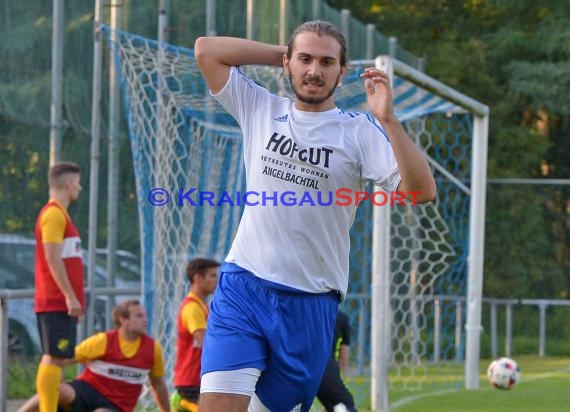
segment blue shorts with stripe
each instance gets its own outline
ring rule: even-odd
[[[210,309],[202,355],[201,373],[236,370],[246,368],[255,368],[262,371],[254,391],[262,403],[273,412],[297,410],[309,411],[331,354],[333,332],[340,296],[336,291],[319,294],[308,293],[264,280],[235,265],[225,263],[221,269],[218,284]]]

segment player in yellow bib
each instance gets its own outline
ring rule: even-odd
[[[178,319],[178,328],[177,355],[174,374],[174,385],[177,391],[172,395],[171,405],[172,409],[180,412],[185,411],[196,412],[200,391],[200,381],[202,346],[206,329],[206,324],[209,312],[206,298],[213,293],[216,287],[220,263],[212,259],[196,258],[188,263],[186,273],[191,285],[190,291],[181,304]]]
[[[42,356],[36,376],[36,387],[40,400],[40,411],[45,412],[56,412],[59,393],[59,385],[62,375],[62,368],[73,355],[73,350],[76,344],[77,323],[84,310],[84,287],[82,253],[80,234],[66,210],[78,198],[82,188],[80,182],[80,166],[72,162],[61,162],[52,166],[49,171],[49,179],[50,198],[37,217],[35,228],[35,309],[42,349]]]
[[[79,362],[86,365],[85,370],[74,380],[68,383],[60,383],[58,406],[65,411],[103,411],[132,412],[135,408],[145,380],[149,378],[153,395],[161,412],[170,411],[166,386],[164,379],[164,364],[162,347],[158,341],[146,335],[147,319],[143,306],[136,300],[129,300],[116,306],[112,313],[117,329],[99,333],[80,343],[75,349],[75,358],[67,363]],[[39,407],[39,399],[36,394],[18,412],[28,412],[37,411]]]

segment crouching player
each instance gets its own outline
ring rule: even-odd
[[[58,405],[61,411],[96,411],[130,412],[134,410],[146,379],[149,376],[153,396],[161,412],[170,412],[167,389],[164,379],[164,364],[161,344],[146,334],[148,320],[143,307],[138,300],[128,300],[116,306],[113,311],[113,319],[117,328],[112,330],[96,334],[78,344],[75,349],[75,357],[68,362],[85,364],[86,368],[76,379],[68,383],[61,382]],[[39,400],[36,394],[18,412],[26,412],[39,411]]]

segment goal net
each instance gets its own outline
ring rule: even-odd
[[[193,51],[104,27],[120,71],[136,177],[143,263],[143,292],[152,334],[164,345],[168,385],[172,385],[171,376],[174,366],[176,342],[176,321],[179,305],[189,286],[185,276],[185,264],[191,257],[206,256],[222,260],[228,251],[242,211],[242,206],[227,203],[214,207],[199,197],[200,192],[225,193],[232,199],[245,189],[241,133],[235,121],[211,98],[196,64]],[[462,108],[395,74],[393,78],[396,114],[413,140],[428,158],[438,185],[438,199],[429,205],[392,207],[390,234],[390,382],[393,387],[417,388],[424,384],[429,365],[445,360],[462,360],[463,355],[466,287],[470,191],[466,184],[471,174],[472,116]],[[350,385],[359,404],[370,397],[371,329],[372,203],[364,202],[359,209],[351,232],[350,281],[348,297],[341,307],[350,316],[352,332]],[[355,61],[334,96],[337,106],[347,111],[366,111],[366,98],[359,75],[365,65],[373,65],[374,61]],[[253,80],[279,95],[292,96],[289,81],[279,68],[251,66],[244,69]]]

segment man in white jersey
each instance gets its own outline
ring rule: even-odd
[[[196,60],[212,94],[237,121],[242,129],[248,191],[258,192],[265,205],[246,205],[235,239],[220,271],[219,284],[212,303],[203,349],[200,411],[245,411],[249,408],[256,411],[309,411],[330,354],[333,330],[339,302],[345,295],[348,287],[349,231],[358,205],[339,206],[336,202],[326,206],[308,204],[288,206],[281,200],[307,193],[314,199],[325,198],[341,189],[348,193],[360,192],[370,180],[388,191],[413,193],[418,203],[432,201],[437,191],[429,167],[394,115],[389,77],[376,68],[367,68],[362,75],[371,114],[347,113],[334,105],[333,93],[348,68],[345,39],[337,28],[327,22],[311,21],[297,27],[286,47],[227,37],[201,37],[195,43]],[[283,66],[297,98],[293,100],[272,94],[249,79],[239,67],[248,64]]]

